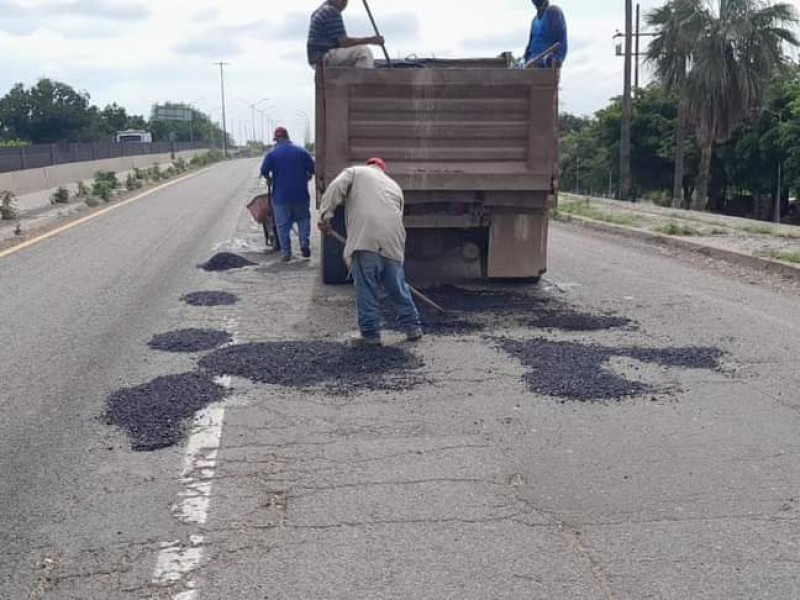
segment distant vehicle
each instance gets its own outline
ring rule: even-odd
[[[124,131],[116,132],[116,143],[148,143],[152,142],[152,134],[148,132],[140,130],[128,130]]]

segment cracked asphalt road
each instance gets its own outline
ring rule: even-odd
[[[208,518],[201,524],[180,523],[169,510],[179,492],[184,446],[134,455],[124,433],[99,421],[108,392],[198,368],[199,356],[153,352],[146,345],[155,333],[191,328],[227,330],[238,344],[300,340],[340,342],[354,326],[351,289],[321,286],[315,260],[282,265],[274,255],[264,254],[261,230],[250,224],[242,208],[257,165],[232,163],[0,263],[2,314],[18,314],[17,322],[0,321],[3,339],[14,341],[0,349],[0,361],[10,378],[0,394],[5,419],[0,424],[0,598],[179,598],[191,578],[196,599],[344,600],[623,599],[795,599],[800,596],[800,321],[797,286],[701,257],[562,225],[552,227],[550,272],[541,286],[516,289],[541,298],[553,297],[584,313],[620,315],[638,326],[594,331],[559,331],[492,317],[484,330],[427,339],[408,349],[422,361],[422,383],[407,390],[361,391],[348,395],[281,387],[234,378],[213,473]],[[607,368],[658,392],[611,402],[570,402],[529,392],[525,367],[492,341],[499,337],[625,348],[713,347],[724,352],[721,371],[675,368],[613,355]],[[161,544],[202,535],[202,562],[172,587],[152,585],[153,570]],[[194,267],[220,251],[232,251],[258,264],[244,269],[210,274]],[[180,298],[199,289],[226,292],[240,298],[234,306],[188,307]]]

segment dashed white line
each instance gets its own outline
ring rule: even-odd
[[[207,522],[225,414],[225,405],[219,404],[208,407],[196,415],[187,443],[181,479],[182,488],[172,509],[173,515],[184,524],[202,526]],[[161,544],[152,580],[155,585],[163,587],[180,586],[185,589],[173,595],[172,600],[197,600],[199,594],[193,576],[202,564],[204,552],[204,537],[197,532],[186,541],[179,540]],[[232,377],[217,377],[215,382],[228,389],[232,389]],[[227,330],[236,338],[238,322],[232,318],[227,321]]]

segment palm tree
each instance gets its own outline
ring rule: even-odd
[[[694,124],[701,153],[696,189],[696,207],[703,209],[707,205],[711,162],[714,146],[729,140],[736,127],[761,106],[766,88],[771,78],[784,60],[781,46],[785,43],[798,46],[798,40],[790,29],[799,22],[793,6],[785,3],[771,4],[763,0],[720,0],[716,12],[706,5],[698,14],[695,31],[697,35],[691,56],[691,66],[685,82],[685,98],[690,118]]]
[[[655,65],[656,75],[667,88],[679,96],[679,107],[675,153],[675,174],[673,204],[682,198],[683,162],[685,128],[690,122],[695,128],[701,152],[695,199],[696,207],[706,208],[711,162],[715,144],[726,142],[737,126],[762,104],[764,92],[771,77],[783,62],[782,45],[786,43],[797,46],[798,41],[791,29],[798,21],[795,9],[788,3],[772,4],[765,0],[669,0],[662,7],[651,12],[648,21],[657,31],[648,53],[648,60]]]
[[[695,43],[699,35],[702,21],[699,17],[702,12],[702,0],[673,0],[647,14],[648,24],[656,29],[655,35],[648,49],[647,60],[654,66],[656,78],[661,81],[665,88],[678,98],[678,114],[677,118],[674,154],[674,180],[672,206],[679,207],[683,205],[683,192],[685,141],[687,124],[686,78]]]

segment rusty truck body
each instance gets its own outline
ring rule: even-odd
[[[386,160],[389,173],[404,190],[408,258],[447,264],[447,259],[473,263],[482,278],[537,280],[547,269],[548,211],[557,201],[558,137],[558,72],[550,69],[509,69],[505,59],[494,59],[421,61],[415,68],[319,68],[316,73],[316,145],[318,199],[341,170],[375,156]],[[327,283],[343,283],[347,276],[340,244],[326,237],[322,248],[323,280]],[[333,224],[344,235],[344,220],[340,213]]]

